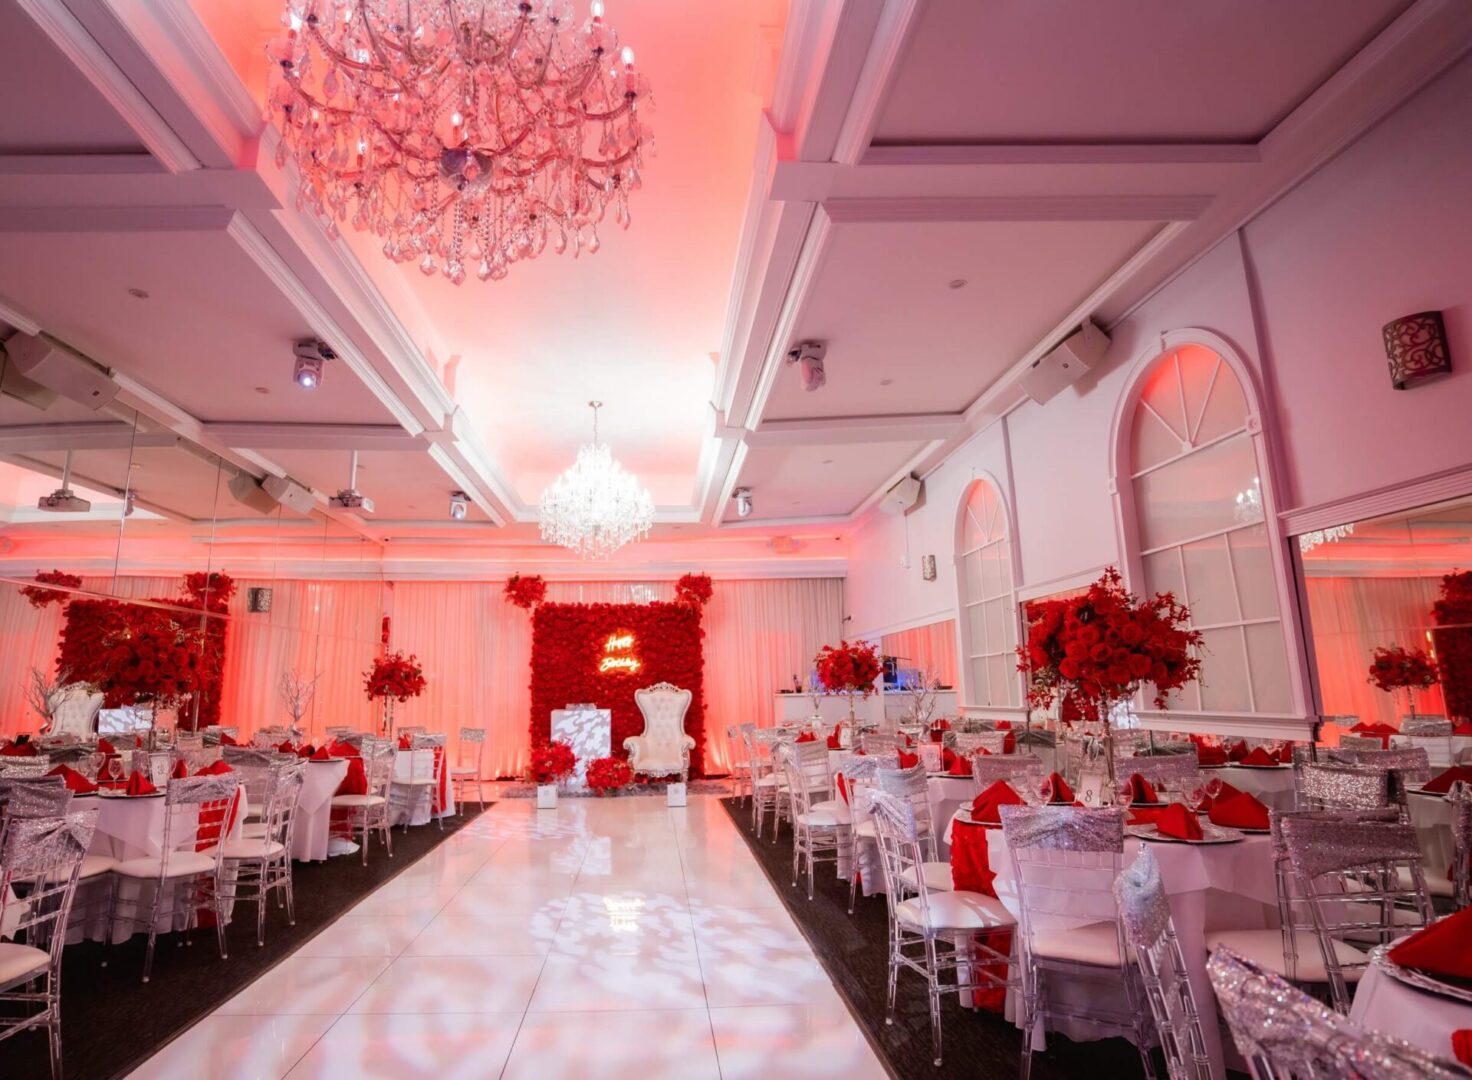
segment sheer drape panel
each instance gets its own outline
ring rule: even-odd
[[[805,680],[815,654],[824,644],[837,643],[843,631],[843,583],[841,579],[788,579],[780,580],[716,581],[713,596],[705,611],[706,766],[711,772],[727,771],[732,757],[726,734],[726,727],[752,721],[765,726],[774,723],[775,692],[790,685],[794,674]]]
[[[1378,690],[1367,679],[1374,648],[1382,646],[1429,649],[1426,632],[1432,625],[1430,612],[1439,594],[1439,578],[1306,577],[1311,629],[1325,714],[1356,715],[1366,722],[1395,723],[1407,711],[1404,691],[1391,694]],[[1445,710],[1439,686],[1415,695],[1417,712],[1443,714]]]
[[[62,620],[60,604],[49,604],[37,609],[21,594],[19,585],[0,585],[0,677],[0,734],[8,738],[22,732],[36,733],[42,722],[41,717],[32,711],[27,700],[27,689],[33,668],[40,670],[49,678],[55,674],[55,663]]]
[[[881,640],[883,654],[902,658],[901,666],[935,673],[943,684],[957,686],[956,624],[954,620],[947,620],[884,635]]]

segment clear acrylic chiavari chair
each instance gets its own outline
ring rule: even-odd
[[[1196,1002],[1189,982],[1184,959],[1171,918],[1159,867],[1150,846],[1144,844],[1135,861],[1116,878],[1115,891],[1127,941],[1137,964],[1170,1080],[1211,1080],[1211,1067]]]
[[[483,764],[486,739],[486,728],[461,727],[456,761],[450,772],[451,782],[457,801],[464,802],[469,788],[474,785],[479,808],[484,808],[484,787]]]
[[[49,1038],[52,1080],[63,1077],[60,998],[63,951],[81,866],[96,826],[99,811],[92,809],[59,816],[10,818],[0,832],[0,924],[5,925],[11,940],[0,942],[0,999],[10,1006],[0,1018],[0,1041],[30,1029],[44,1028]]]
[[[265,944],[265,918],[269,900],[273,893],[281,893],[277,900],[285,906],[289,925],[295,925],[292,877],[291,841],[296,810],[308,765],[305,760],[294,759],[267,772],[264,785],[248,798],[262,798],[262,836],[256,837],[225,838],[220,845],[225,866],[231,873],[222,875],[219,887],[226,903],[256,903],[258,947]]]
[[[793,885],[797,886],[802,867],[806,863],[807,892],[810,902],[814,896],[815,867],[818,862],[838,862],[842,832],[850,825],[851,817],[848,807],[840,801],[814,799],[814,795],[824,795],[829,781],[825,743],[782,744],[777,750],[778,763],[784,770],[791,799],[791,817],[793,832]]]
[[[1254,1080],[1338,1080],[1351,1076],[1363,1080],[1465,1080],[1466,1071],[1453,1061],[1438,1058],[1402,1040],[1365,1030],[1273,974],[1227,949],[1218,949],[1208,961],[1208,972],[1221,1014],[1239,1050],[1247,1060]]]
[[[733,797],[749,803],[751,796],[752,779],[750,762],[746,754],[744,740],[737,725],[728,725],[727,730],[728,745],[731,753],[730,767],[733,789]]]
[[[1447,795],[1452,807],[1453,858],[1451,880],[1453,905],[1460,910],[1472,904],[1472,785],[1462,782],[1456,782]]]
[[[363,736],[359,749],[367,782],[367,790],[364,794],[334,795],[331,801],[332,809],[347,811],[346,828],[350,836],[357,835],[361,844],[362,861],[366,866],[371,835],[376,831],[382,837],[388,858],[392,856],[390,797],[394,774],[396,741]]]

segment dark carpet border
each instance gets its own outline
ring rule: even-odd
[[[103,946],[93,941],[68,946],[63,964],[61,1007],[64,1080],[113,1080],[124,1077],[195,1026],[250,983],[266,975],[331,926],[341,914],[412,867],[496,804],[488,800],[484,806],[465,807],[440,830],[431,824],[393,832],[394,858],[386,858],[380,840],[374,842],[366,869],[357,855],[342,856],[320,863],[295,863],[297,923],[290,927],[273,900],[267,919],[266,946],[256,946],[254,906],[245,906],[245,917],[232,920],[228,934],[230,956],[221,962],[213,930],[195,930],[191,945],[176,949],[177,934],[159,936],[151,982],[140,982],[145,938],[141,934],[108,949],[108,967],[100,968]],[[0,1076],[45,1080],[50,1077],[48,1042],[44,1030],[34,1029],[0,1042]],[[326,907],[322,884],[338,886]]]

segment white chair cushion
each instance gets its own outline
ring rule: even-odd
[[[265,837],[267,833],[267,826],[264,822],[256,821],[255,822],[247,821],[242,825],[241,834],[244,838],[255,839],[261,839]]]
[[[855,837],[861,837],[873,839],[877,839],[876,827],[871,819],[862,822],[855,826],[853,830]]]
[[[836,811],[845,816],[849,816],[849,805],[841,799],[826,799],[811,803],[809,808],[815,811],[831,812]]]
[[[774,787],[778,786],[778,782],[776,778],[770,775],[764,775],[757,777],[756,782],[757,786],[768,787]]]
[[[117,864],[117,860],[107,856],[89,854],[84,856],[79,873],[79,880],[83,880],[101,875],[113,870]]]
[[[1454,895],[1453,883],[1444,873],[1438,872],[1423,866],[1423,873],[1428,895],[1450,898]],[[1412,887],[1411,874],[1408,868],[1402,866],[1398,871],[1398,885],[1400,889],[1410,891]]]
[[[451,769],[451,775],[456,777],[463,776],[475,776],[477,773],[477,768],[474,766],[456,766]]]
[[[216,869],[213,855],[199,852],[176,852],[170,854],[164,876],[169,878],[211,873]],[[160,857],[146,857],[119,862],[113,871],[124,876],[139,878],[157,878],[160,873]]]
[[[223,856],[228,859],[259,859],[268,858],[281,854],[285,849],[281,843],[263,838],[242,837],[238,839],[228,840],[223,846]],[[209,854],[213,854],[212,848]]]
[[[32,973],[42,970],[49,962],[48,953],[30,946],[11,943],[0,943],[0,987],[6,986]]]
[[[1014,918],[997,899],[980,893],[965,891],[949,891],[928,894],[929,929],[938,931],[955,930],[980,930],[1015,926]],[[911,927],[926,928],[920,898],[916,897],[903,901],[895,907],[900,923]]]
[[[1204,939],[1209,952],[1220,947],[1227,947],[1252,962],[1284,978],[1288,978],[1283,950],[1283,935],[1279,929],[1267,930],[1237,930],[1208,933]],[[1294,934],[1294,947],[1296,954],[1296,980],[1323,983],[1328,979],[1318,938],[1313,932],[1299,931]],[[1343,942],[1335,941],[1334,948],[1340,964],[1364,964],[1367,960],[1367,954]],[[1357,982],[1362,971],[1357,968],[1342,971],[1346,982]]]
[[[950,863],[942,861],[924,861],[920,867],[922,881],[926,890],[932,892],[948,892],[953,890],[953,882]],[[903,870],[899,876],[911,889],[915,888],[914,875],[913,870]]]
[[[814,809],[802,816],[802,822],[811,828],[834,828],[851,823],[846,809],[832,809],[822,810]]]
[[[331,807],[357,808],[380,805],[387,801],[381,796],[370,794],[363,795],[352,794],[334,796],[331,801]]]
[[[1040,929],[1032,932],[1031,953],[1036,958],[1060,960],[1097,966],[1118,967],[1120,963],[1118,932],[1114,923],[1095,923],[1071,929]]]

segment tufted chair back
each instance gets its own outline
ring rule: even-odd
[[[690,751],[694,746],[694,739],[684,732],[684,720],[692,698],[690,691],[663,682],[635,691],[635,700],[644,718],[645,726],[643,734],[624,739],[624,748],[630,752],[630,764],[636,773],[654,776],[678,775],[682,783],[688,772]]]

